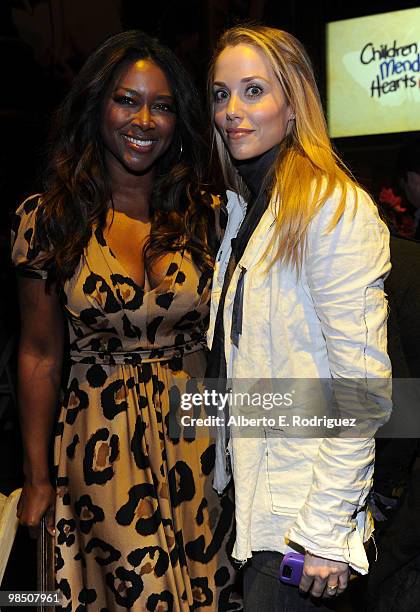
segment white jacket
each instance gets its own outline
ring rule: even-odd
[[[339,192],[335,192],[312,221],[308,231],[307,249],[300,276],[285,265],[277,262],[267,271],[261,259],[274,229],[275,217],[272,204],[268,207],[247,246],[232,279],[226,296],[224,314],[225,352],[229,379],[260,378],[274,379],[295,378],[322,378],[389,379],[391,375],[390,363],[386,350],[386,328],[387,306],[383,290],[383,281],[390,269],[388,230],[379,217],[375,206],[365,192],[359,189],[357,210],[351,190],[343,217],[332,231],[326,231],[338,203]],[[233,437],[229,443],[235,485],[237,536],[233,556],[242,561],[248,559],[255,550],[288,551],[288,542],[296,543],[312,553],[328,558],[347,562],[360,573],[367,573],[368,565],[363,543],[371,535],[372,527],[364,508],[373,477],[374,438],[272,438],[263,435],[254,439]],[[246,205],[235,193],[228,191],[228,224],[217,258],[213,284],[209,336],[210,347],[224,275],[231,251],[231,239],[236,235],[245,215]],[[239,276],[244,270],[243,323],[238,348],[231,341],[233,301]],[[390,416],[390,392],[377,399],[378,414]],[[215,488],[221,490],[224,485],[220,466],[216,466]]]

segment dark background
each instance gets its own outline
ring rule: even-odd
[[[40,178],[45,152],[46,135],[52,112],[71,84],[72,80],[89,53],[106,37],[124,29],[138,28],[157,36],[175,51],[195,78],[200,89],[204,92],[205,75],[213,43],[223,29],[239,21],[254,19],[268,25],[290,31],[304,43],[313,62],[322,97],[325,101],[325,23],[331,21],[420,6],[417,1],[353,0],[327,0],[316,2],[297,0],[12,0],[0,0],[0,72],[2,84],[0,91],[0,283],[0,341],[17,335],[18,325],[13,275],[8,261],[10,216],[22,199],[41,188]],[[333,144],[357,178],[376,197],[381,186],[392,184],[395,157],[400,147],[419,132],[337,139]],[[8,493],[22,483],[14,402],[10,398],[7,419],[0,417],[0,491]],[[20,533],[2,588],[35,588],[35,549],[24,533]]]
[[[290,31],[304,43],[313,62],[322,96],[325,100],[325,24],[330,21],[419,6],[419,2],[403,0],[348,0],[326,0],[318,2],[306,2],[299,0],[161,0],[157,2],[142,0],[3,0],[0,4],[0,72],[3,84],[0,94],[0,123],[2,137],[0,147],[0,185],[3,205],[0,210],[2,227],[7,209],[14,208],[21,199],[37,187],[47,126],[51,112],[67,90],[74,75],[93,48],[107,36],[122,29],[139,28],[157,36],[178,53],[202,89],[213,42],[224,28],[238,21],[251,18]],[[369,189],[375,191],[382,178],[392,171],[395,151],[411,134],[391,135],[338,139],[335,144],[358,178]]]

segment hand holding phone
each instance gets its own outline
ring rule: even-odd
[[[285,554],[281,563],[280,568],[279,578],[283,583],[291,585],[298,586],[300,582],[302,575],[304,563],[305,558],[303,554],[295,552],[290,552]]]

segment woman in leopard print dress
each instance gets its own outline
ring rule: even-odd
[[[171,52],[143,34],[132,30],[110,38],[88,59],[60,110],[44,194],[27,199],[16,212],[13,258],[19,278],[22,330],[19,361],[20,408],[25,455],[25,483],[18,512],[21,522],[36,530],[42,515],[56,540],[56,580],[63,597],[63,609],[72,611],[235,610],[241,606],[233,601],[233,569],[226,554],[231,536],[233,510],[230,495],[218,497],[211,487],[215,448],[207,435],[189,439],[181,435],[172,416],[178,410],[180,393],[192,378],[203,376],[206,361],[205,336],[209,311],[209,296],[214,248],[214,199],[199,186],[203,164],[200,117],[196,94],[187,75]],[[64,341],[63,322],[67,322],[71,368],[59,416],[55,442],[56,486],[53,490],[48,477],[48,450],[58,397]]]

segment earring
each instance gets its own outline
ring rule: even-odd
[[[180,139],[180,145],[178,157],[178,163],[181,160],[183,152],[183,148],[182,139]]]

